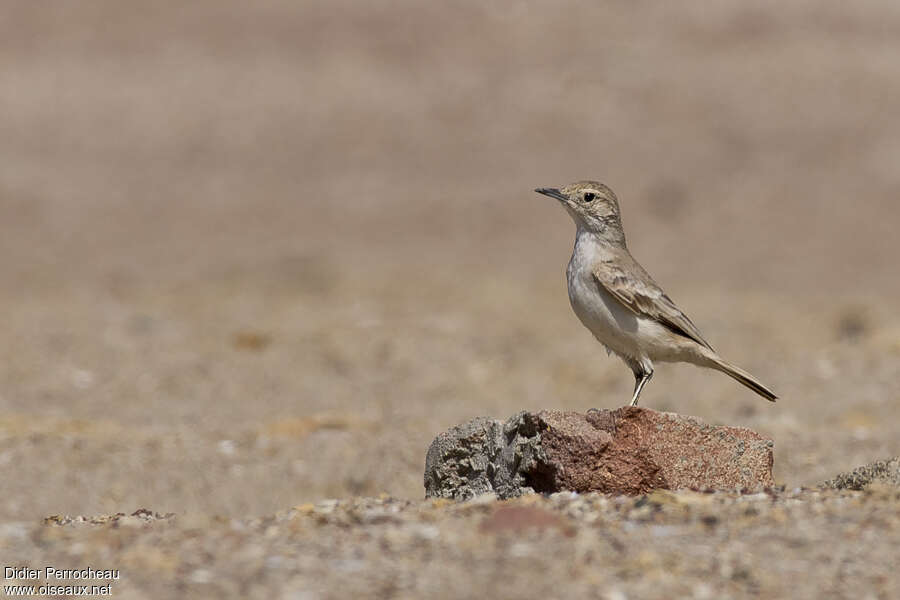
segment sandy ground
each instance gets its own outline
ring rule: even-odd
[[[899,278],[900,172],[900,6],[891,2],[705,3],[456,3],[258,2],[59,3],[7,1],[0,16],[0,427],[0,524],[28,527],[48,515],[129,513],[140,507],[185,516],[260,517],[320,499],[379,495],[419,500],[425,449],[439,431],[478,415],[506,418],[521,409],[615,407],[629,399],[633,377],[617,359],[609,358],[570,312],[563,281],[574,229],[564,212],[531,189],[587,178],[601,179],[618,191],[631,250],[722,353],[776,389],[783,399],[771,406],[722,375],[681,365],[659,366],[642,404],[754,429],[775,440],[775,479],[791,490],[867,462],[900,454],[900,355]],[[17,561],[13,537],[4,537],[3,560]]]
[[[19,585],[108,585],[113,597],[138,598],[440,598],[598,598],[608,600],[627,598],[786,598],[805,600],[828,598],[892,599],[900,595],[900,578],[896,573],[896,548],[900,540],[899,494],[897,488],[880,488],[862,492],[785,492],[742,495],[660,491],[638,498],[559,494],[548,498],[534,496],[503,502],[414,501],[391,498],[357,498],[300,505],[262,518],[236,519],[155,515],[144,513],[72,521],[56,517],[32,528],[5,528],[0,534],[19,539],[24,555],[45,574],[46,565],[102,565],[119,570],[117,579],[95,578],[84,582],[63,579],[19,580]]]

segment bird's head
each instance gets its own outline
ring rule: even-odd
[[[607,185],[594,181],[580,181],[561,188],[537,188],[535,192],[557,199],[564,207],[573,219],[577,227],[599,235],[603,239],[609,242],[624,245],[625,239],[621,221],[619,205],[616,195]]]

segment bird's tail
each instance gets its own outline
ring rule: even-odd
[[[740,383],[749,388],[761,396],[772,402],[776,401],[777,395],[749,373],[717,356],[709,357],[711,361],[710,367],[720,371],[728,375]]]

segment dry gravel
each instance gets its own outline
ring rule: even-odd
[[[504,501],[483,498],[468,502],[402,500],[388,497],[322,501],[259,518],[242,519],[155,515],[146,511],[137,515],[73,520],[55,517],[46,524],[7,524],[0,532],[0,541],[17,544],[19,559],[32,565],[118,564],[122,578],[112,584],[115,598],[191,597],[196,598],[452,598],[469,597],[474,589],[483,597],[548,598],[776,598],[813,599],[847,597],[889,599],[900,595],[900,577],[896,569],[896,548],[900,541],[900,491],[892,487],[875,487],[863,492],[803,490],[740,494],[659,491],[635,498],[563,493]]]

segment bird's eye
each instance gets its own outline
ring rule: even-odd
[[[594,200],[595,198],[595,193],[591,192],[588,192],[584,194],[583,198],[585,202],[590,202]]]

